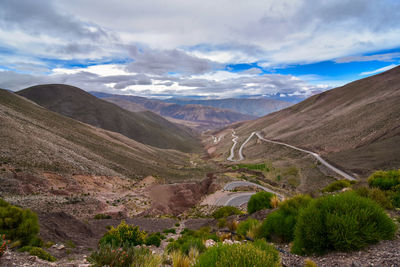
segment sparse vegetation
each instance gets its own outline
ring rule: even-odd
[[[269,245],[264,241],[259,240],[253,243],[226,245],[218,245],[210,248],[204,253],[198,257],[195,267],[207,267],[212,266],[221,267],[226,266],[245,267],[249,266],[258,267],[271,266],[269,267],[280,266],[280,262],[279,255],[276,249]]]
[[[269,169],[265,163],[262,163],[258,164],[241,164],[233,165],[232,168],[233,170],[242,169],[244,168],[245,169],[261,171],[265,171],[268,172],[269,170]]]
[[[40,241],[37,236],[39,232],[39,227],[37,215],[28,209],[24,209],[11,205],[2,199],[0,199],[0,235],[5,234],[5,238],[6,238],[15,242],[19,241],[20,245],[30,245],[39,241]]]
[[[260,231],[260,237],[266,238],[268,240],[272,240],[280,242],[289,242],[293,240],[294,236],[294,231],[296,224],[299,211],[307,206],[311,202],[312,198],[307,195],[299,195],[284,201],[280,204],[279,209],[269,214],[266,218],[262,224]]]
[[[377,203],[369,199],[359,196],[353,192],[346,192],[340,194],[327,196],[314,200],[304,209],[300,212],[295,229],[294,240],[292,252],[298,254],[322,254],[327,251],[331,250],[346,251],[357,250],[383,239],[389,239],[393,238],[397,227],[394,223]]]
[[[242,238],[246,237],[249,230],[253,228],[258,226],[260,223],[258,220],[251,218],[246,219],[246,220],[239,223],[236,231],[238,235]]]
[[[343,179],[344,180],[339,180],[335,181],[329,185],[322,189],[322,192],[333,192],[338,191],[344,188],[350,187],[351,185],[355,183],[355,181],[351,181]]]
[[[233,215],[238,215],[242,214],[242,210],[241,212],[238,208],[231,206],[224,206],[219,208],[211,214],[216,219],[218,219],[226,217]]]
[[[94,219],[98,220],[103,219],[109,219],[113,218],[109,215],[105,214],[96,214],[94,217]]]
[[[187,255],[193,247],[195,249],[200,253],[205,252],[205,246],[203,243],[204,240],[212,239],[217,242],[219,240],[217,236],[211,233],[209,228],[206,227],[196,231],[186,229],[182,232],[182,236],[176,240],[167,245],[167,252],[179,251]]]
[[[29,251],[30,255],[36,256],[41,259],[44,260],[52,262],[56,261],[57,259],[49,253],[41,248],[37,247],[32,247]]]
[[[269,192],[266,192],[262,191],[264,192],[259,192],[251,196],[251,197],[247,205],[247,209],[250,214],[263,209],[267,209],[272,207],[271,204],[271,198],[275,195]]]

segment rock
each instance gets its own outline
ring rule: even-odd
[[[79,264],[78,267],[88,267],[92,264]]]
[[[208,240],[206,240],[205,243],[206,248],[208,248],[214,246],[215,246],[216,242],[214,240],[210,239]]]
[[[225,239],[223,242],[223,244],[226,244],[231,245],[235,243],[233,241],[229,239]]]

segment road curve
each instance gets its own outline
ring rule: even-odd
[[[234,161],[232,162],[237,161],[233,159],[234,157],[234,150],[237,144],[237,142],[238,136],[235,135],[235,131],[233,129],[232,134],[233,139],[232,140],[233,144],[230,151],[230,156],[226,159],[229,161]]]
[[[276,195],[280,198],[282,199],[283,197],[282,195],[268,188],[262,186],[258,184],[246,181],[235,181],[225,185],[223,189],[229,191],[233,190],[238,187],[245,186],[254,186],[259,188],[267,192],[268,192],[272,193]]]
[[[253,132],[252,135],[255,133],[257,137],[261,140],[272,143],[281,145],[312,155],[314,157],[322,164],[336,173],[348,180],[356,180],[356,178],[333,166],[326,161],[318,154],[314,152],[306,150],[281,142],[269,140],[262,137],[259,132]]]

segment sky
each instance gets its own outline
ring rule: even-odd
[[[34,85],[48,83],[62,83],[76,86],[88,91],[98,91],[116,94],[128,94],[158,98],[181,97],[212,98],[247,97],[275,97],[283,100],[300,99],[366,77],[385,71],[400,64],[400,1],[396,0],[170,0],[0,0],[0,88],[16,91]]]

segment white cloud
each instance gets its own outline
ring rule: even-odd
[[[363,76],[375,74],[386,71],[398,66],[399,65],[392,64],[391,65],[384,67],[374,70],[360,73],[361,76]]]

